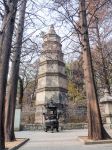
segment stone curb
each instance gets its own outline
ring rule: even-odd
[[[87,136],[81,136],[77,138],[82,142],[82,143],[86,145],[99,144],[107,144],[112,143],[112,139],[103,140],[99,140],[95,141],[96,140],[91,140],[87,139]]]
[[[17,145],[12,148],[8,149],[9,150],[16,150],[22,146],[31,139],[28,138],[26,139],[24,139],[21,143]],[[22,139],[24,138],[20,138],[18,139]]]

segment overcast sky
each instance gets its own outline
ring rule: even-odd
[[[48,32],[49,28],[51,24],[54,24],[55,29],[57,34],[61,37],[62,43],[62,49],[65,55],[65,59],[67,60],[71,58],[72,60],[80,54],[74,54],[72,53],[68,54],[68,53],[73,51],[71,50],[70,50],[68,45],[69,45],[70,40],[67,40],[67,35],[68,37],[71,33],[70,32],[70,25],[69,23],[67,24],[58,21],[59,19],[59,14],[48,9],[48,7],[52,7],[52,0],[34,0],[36,4],[36,5],[31,4],[30,0],[27,5],[27,12],[29,12],[36,14],[36,16],[32,15],[31,19],[32,19],[30,26],[28,26],[27,33],[25,34],[30,34],[31,32],[32,38],[36,38],[40,41],[42,41],[41,35],[40,37],[42,31],[44,32]],[[33,9],[33,12],[32,11]],[[26,15],[27,17],[27,14]],[[26,22],[27,24],[27,21]]]

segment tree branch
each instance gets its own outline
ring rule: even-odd
[[[5,9],[8,14],[9,11],[9,7],[6,0],[3,0],[3,2]]]

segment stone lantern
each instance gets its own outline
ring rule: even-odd
[[[107,125],[112,124],[112,97],[109,93],[108,90],[105,90],[104,93],[104,97],[100,99],[101,106],[102,104],[104,108],[104,115],[106,119],[106,124],[109,124]]]

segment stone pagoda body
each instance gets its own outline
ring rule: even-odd
[[[43,113],[45,111],[44,109],[44,105],[50,101],[52,100],[54,102],[60,105],[66,103],[67,97],[67,81],[65,71],[65,65],[63,61],[63,57],[61,41],[60,37],[56,34],[53,24],[51,26],[48,33],[43,36],[43,41],[42,50],[39,62],[38,82],[38,84],[36,94],[36,110],[35,119],[35,123],[42,123],[44,122]]]

